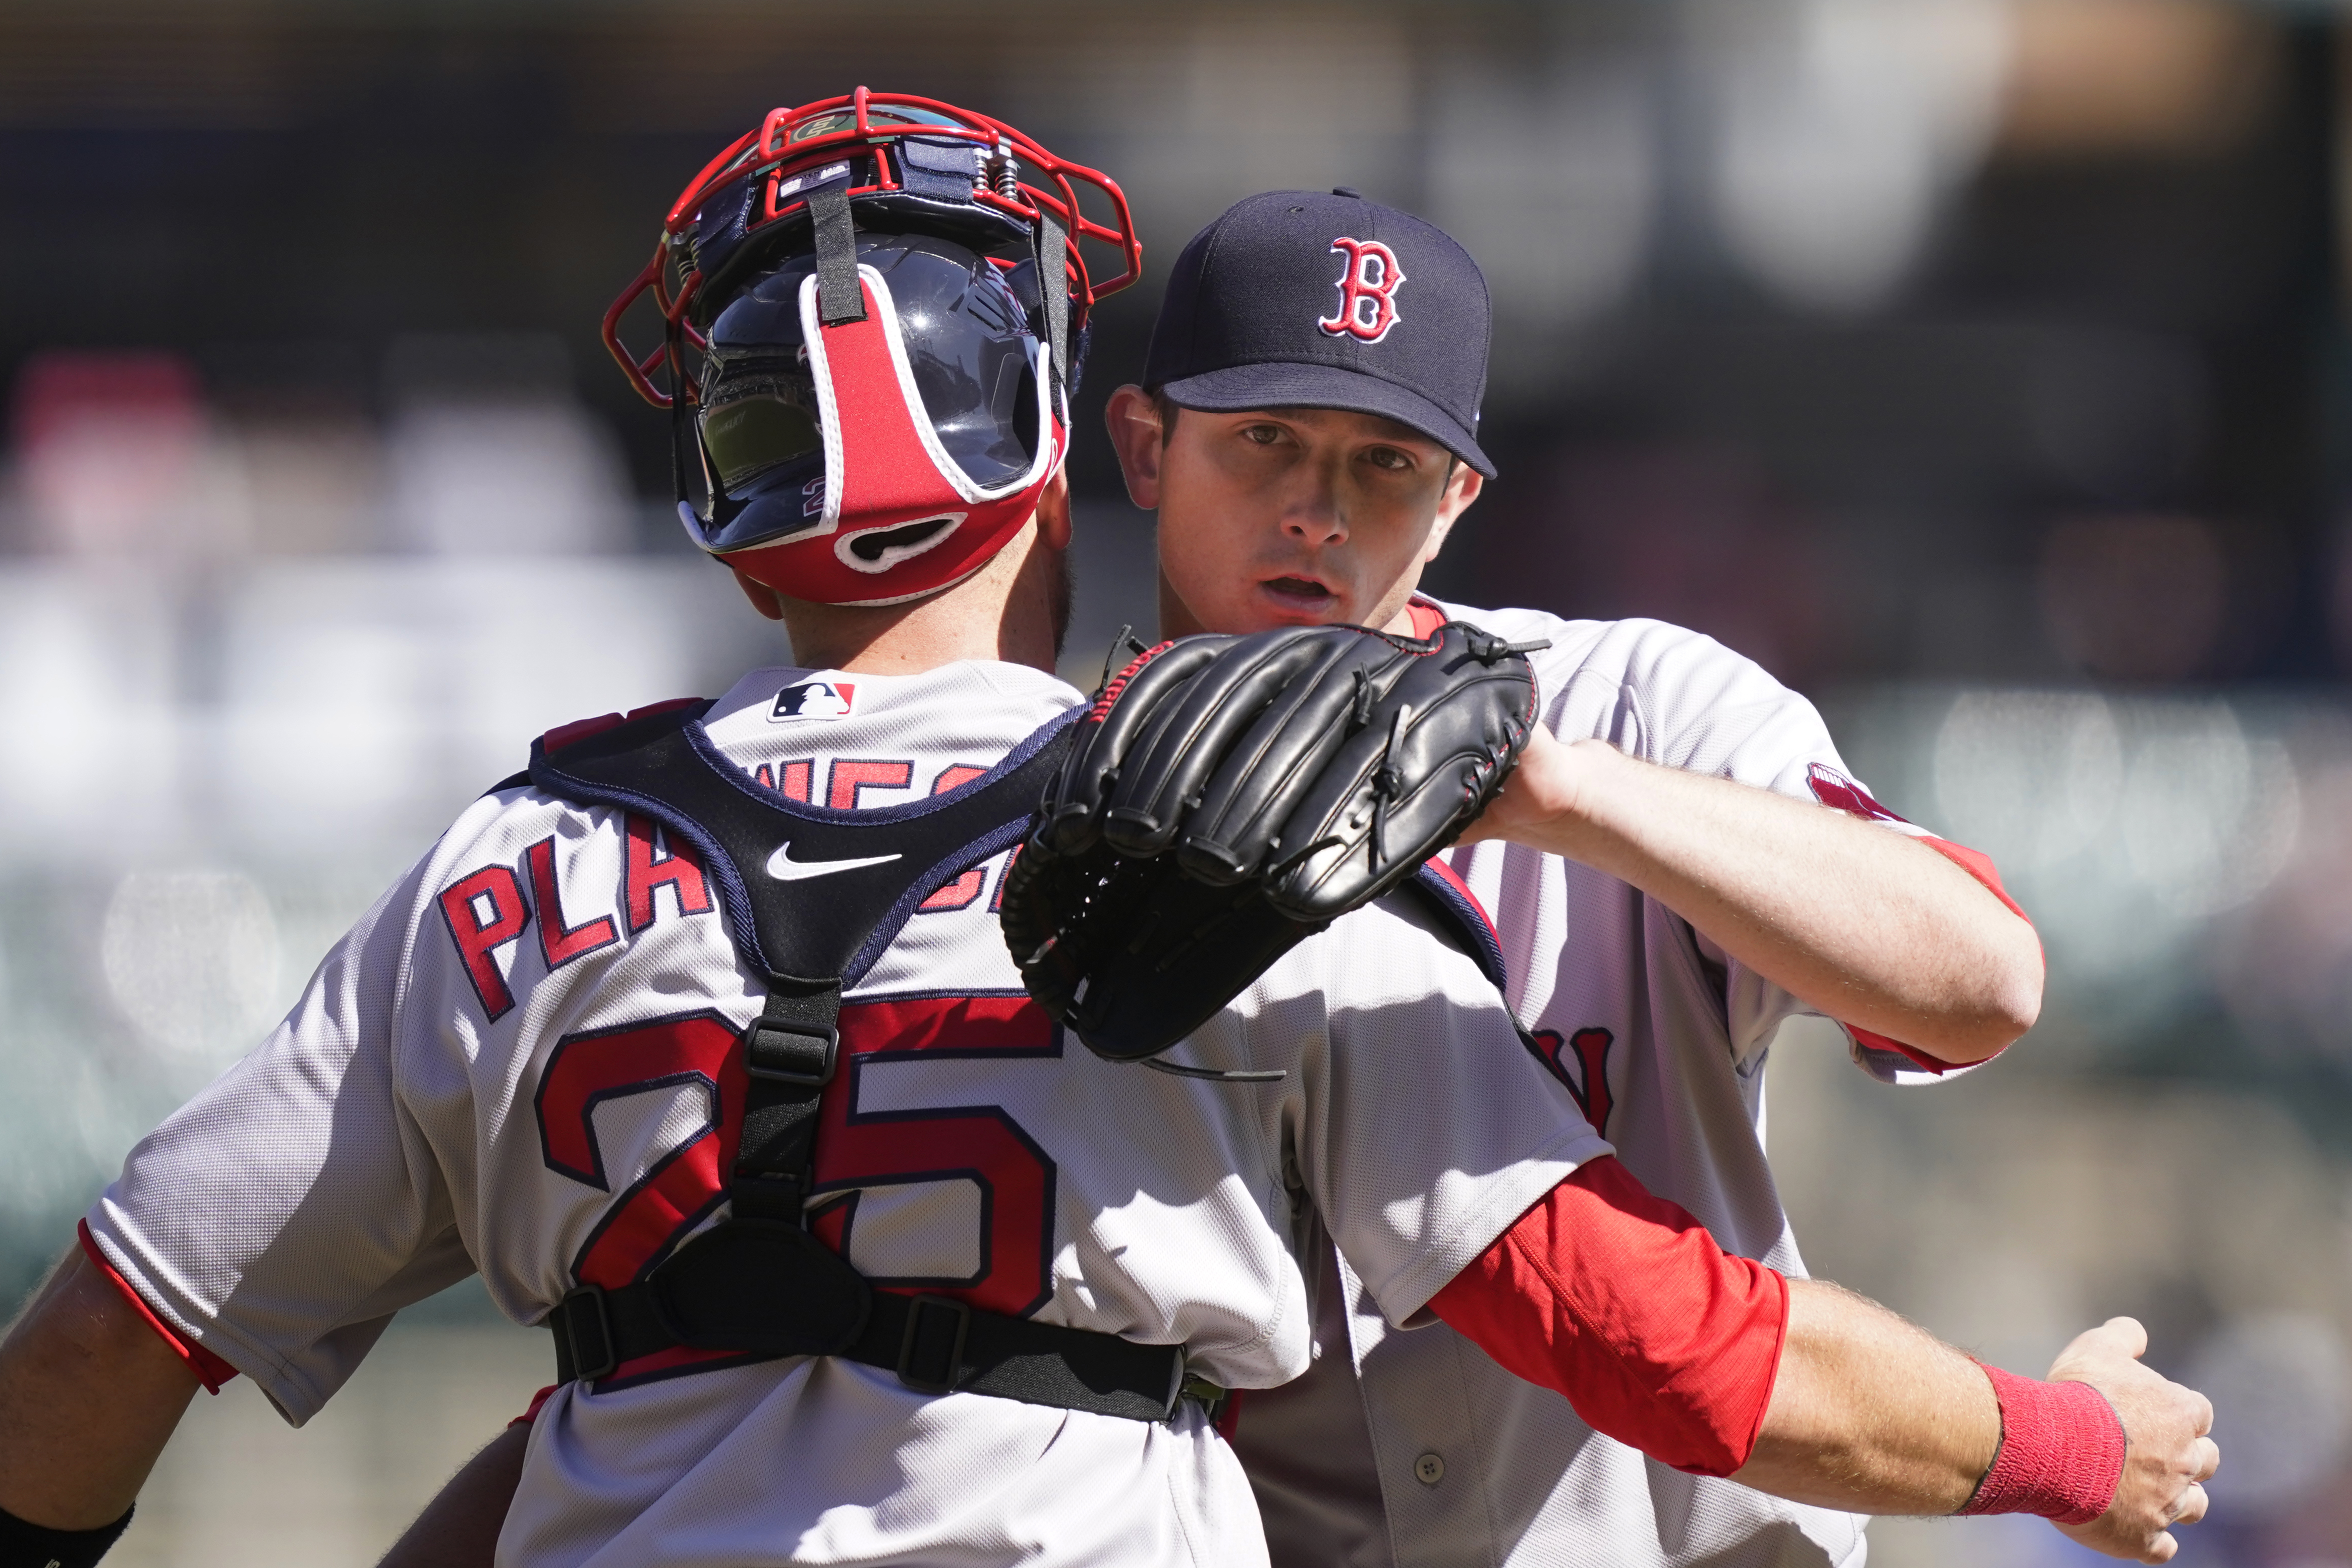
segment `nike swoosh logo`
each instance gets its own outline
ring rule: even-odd
[[[900,854],[817,861],[795,861],[789,856],[790,845],[788,841],[778,847],[767,862],[766,868],[770,876],[779,880],[791,881],[813,879],[845,871],[884,864],[902,858]]]

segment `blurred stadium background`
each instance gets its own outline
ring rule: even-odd
[[[1824,706],[1853,766],[1895,809],[1993,852],[2043,932],[2053,966],[2044,1021],[2007,1062],[1948,1088],[1895,1094],[1843,1068],[1830,1039],[1787,1037],[1774,1053],[1772,1147],[1811,1263],[1998,1361],[2037,1371],[2074,1328],[2126,1310],[2150,1323],[2154,1363],[2213,1392],[2229,1458],[2185,1565],[2352,1565],[2352,363],[2345,341],[2352,38],[2337,9],[2180,0],[1724,0],[1147,5],[284,0],[177,4],[0,2],[0,1296],[28,1287],[136,1136],[254,1040],[341,930],[457,810],[555,721],[698,689],[785,653],[670,520],[659,420],[632,399],[593,335],[683,178],[765,109],[872,83],[984,107],[1126,184],[1156,281],[1100,311],[1076,458],[1082,595],[1068,670],[1087,685],[1120,623],[1150,618],[1151,546],[1097,432],[1101,398],[1139,368],[1160,274],[1193,228],[1254,189],[1348,184],[1449,226],[1485,265],[1499,312],[1486,442],[1503,469],[1433,582],[1457,597],[1690,624],[1756,658]],[[132,1564],[362,1564],[544,1376],[544,1341],[498,1321],[469,1286],[408,1315],[327,1415],[290,1434],[244,1383],[194,1412],[114,1560]],[[1875,1526],[1874,1561],[1899,1568],[2076,1562],[2038,1521]]]

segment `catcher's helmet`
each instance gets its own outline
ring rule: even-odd
[[[1020,529],[1067,451],[1068,395],[1093,300],[1135,280],[1140,256],[1122,195],[1106,176],[1060,161],[1000,122],[929,100],[866,92],[774,112],[698,175],[673,206],[655,258],[606,313],[605,340],[642,395],[670,409],[680,518],[698,546],[792,597],[844,605],[891,604],[939,591],[977,569]],[[663,312],[666,344],[640,360],[619,342],[620,316],[648,290]],[[1104,284],[1092,283],[1078,247],[1082,237],[1118,245],[1124,269]],[[1077,208],[1080,182],[1108,196],[1117,227],[1090,221]],[[1042,173],[1052,192],[1021,183],[1024,161]],[[666,365],[668,393],[652,380]]]

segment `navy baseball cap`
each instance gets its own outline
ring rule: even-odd
[[[1436,441],[1487,479],[1496,472],[1475,440],[1490,340],[1490,310],[1483,274],[1461,245],[1433,225],[1341,187],[1330,193],[1270,192],[1238,202],[1192,240],[1175,262],[1147,357],[1145,384],[1183,407],[1216,412],[1290,406],[1335,408],[1388,417]]]

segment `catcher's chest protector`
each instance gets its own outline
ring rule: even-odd
[[[893,807],[851,812],[807,805],[754,783],[719,752],[700,725],[707,701],[644,713],[592,733],[535,743],[527,780],[555,797],[648,816],[700,853],[741,961],[768,984],[762,1014],[741,1037],[748,1082],[739,1152],[728,1182],[730,1218],[692,1238],[641,1281],[614,1290],[583,1284],[551,1312],[560,1382],[608,1376],[621,1363],[678,1346],[764,1356],[833,1354],[895,1371],[908,1385],[928,1393],[967,1391],[1138,1419],[1167,1419],[1185,1394],[1213,1403],[1223,1392],[1185,1373],[1183,1349],[987,1312],[943,1296],[881,1293],[805,1228],[820,1100],[836,1068],[841,992],[866,974],[924,900],[967,868],[1021,842],[1033,825],[1036,803],[1066,754],[1076,711],[1042,725],[986,774],[950,792]],[[1503,962],[1491,928],[1460,880],[1435,860],[1406,882],[1499,985]]]
[[[768,984],[762,1014],[741,1037],[748,1082],[739,1154],[727,1182],[731,1217],[693,1237],[641,1281],[615,1290],[580,1286],[552,1313],[561,1380],[605,1376],[623,1362],[677,1346],[769,1356],[833,1354],[894,1370],[908,1385],[930,1394],[963,1390],[1141,1419],[1167,1418],[1185,1386],[1182,1347],[1137,1344],[1110,1335],[989,1313],[946,1297],[880,1293],[804,1226],[821,1096],[835,1072],[841,991],[865,975],[925,899],[968,868],[1020,842],[1069,741],[1067,716],[1043,725],[985,775],[937,796],[888,808],[852,812],[804,805],[750,780],[715,748],[699,722],[708,702],[639,716],[581,738],[534,744],[529,780],[563,800],[643,814],[700,852],[741,961]]]

